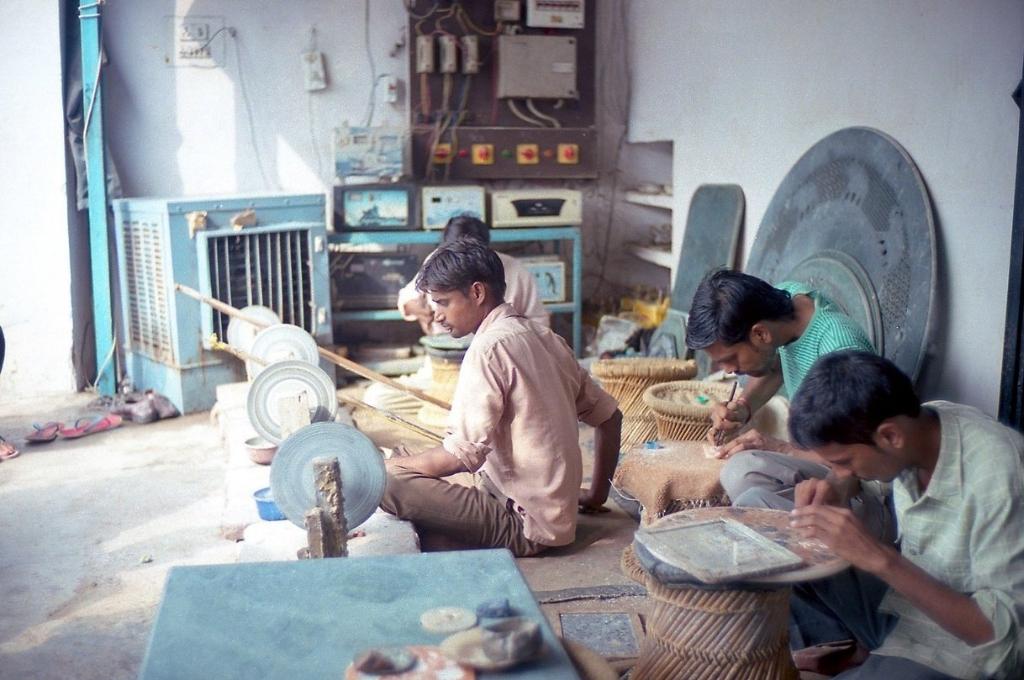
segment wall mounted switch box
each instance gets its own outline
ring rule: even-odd
[[[497,38],[499,51],[497,94],[498,98],[523,98],[576,99],[579,95],[577,87],[577,43],[574,37],[537,35],[502,35]]]
[[[325,68],[323,54],[317,50],[303,53],[302,58],[304,73],[304,82],[306,91],[316,91],[326,89],[327,85]]]

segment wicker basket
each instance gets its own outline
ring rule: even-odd
[[[723,401],[729,398],[731,391],[731,384],[684,380],[655,385],[647,389],[643,395],[643,400],[656,419],[659,439],[697,441],[705,438],[712,424],[712,406],[717,401]]]
[[[658,436],[658,428],[653,415],[644,403],[643,394],[649,387],[670,381],[685,380],[696,376],[696,361],[658,358],[601,359],[594,363],[592,370],[604,388],[618,403],[624,418],[622,428],[622,449],[626,450]]]

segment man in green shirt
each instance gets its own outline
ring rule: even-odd
[[[706,351],[714,362],[725,371],[749,376],[741,396],[730,402],[715,404],[711,437],[714,442],[721,436],[725,443],[718,447],[718,457],[728,460],[721,474],[722,485],[735,505],[791,509],[794,485],[806,479],[826,477],[830,470],[816,454],[751,428],[730,440],[729,436],[749,422],[755,412],[777,393],[795,394],[808,371],[820,356],[843,349],[875,351],[861,327],[826,297],[801,284],[788,282],[775,287],[756,277],[729,270],[711,271],[698,286],[692,303],[687,328],[687,346]],[[864,508],[881,535],[887,523],[883,507]],[[858,498],[871,506],[878,506],[878,493],[873,499]]]
[[[939,401],[921,404],[908,378],[889,361],[864,352],[838,352],[822,358],[808,374],[792,402],[789,425],[794,441],[822,456],[838,472],[851,473],[855,479],[890,481],[900,534],[899,548],[876,539],[848,508],[849,487],[831,480],[808,480],[797,486],[791,524],[809,537],[818,538],[855,567],[832,578],[796,587],[793,615],[798,631],[812,635],[821,628],[820,617],[807,627],[801,617],[808,609],[831,616],[872,653],[862,666],[839,676],[843,678],[1024,678],[1024,437],[970,407]]]

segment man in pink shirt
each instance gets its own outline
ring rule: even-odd
[[[506,288],[504,299],[525,316],[545,326],[550,326],[550,316],[540,298],[534,277],[516,258],[497,252],[504,268]],[[447,332],[434,319],[434,312],[430,305],[425,292],[416,288],[414,279],[399,291],[397,303],[398,309],[406,321],[418,321],[424,333],[428,335],[439,335]],[[373,406],[392,412],[414,414],[420,410],[422,402],[397,389],[381,383],[373,383],[367,389],[362,400]],[[443,232],[441,245],[464,239],[475,239],[486,245],[490,243],[489,227],[479,219],[468,215],[462,215],[450,218]],[[422,368],[414,374],[399,377],[399,382],[421,390],[429,390],[432,384],[432,373],[430,361],[425,361]],[[424,261],[429,261],[432,253]]]
[[[388,482],[381,508],[414,523],[423,537],[439,535],[464,547],[506,547],[519,557],[533,554],[574,541],[578,509],[594,511],[604,506],[619,453],[621,414],[614,399],[594,383],[560,335],[522,315],[505,301],[505,273],[499,256],[479,241],[467,240],[442,245],[424,265],[417,279],[417,287],[429,294],[434,310],[434,320],[455,337],[476,333],[463,362],[443,444],[414,456],[387,460]],[[591,487],[582,491],[582,457],[578,441],[578,420],[595,427],[595,456]],[[477,487],[449,483],[443,477],[466,471],[477,473]]]

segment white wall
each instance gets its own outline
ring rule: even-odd
[[[1018,110],[1009,95],[1020,80],[1024,55],[1024,4],[1016,0],[959,1],[955,0],[863,0],[859,2],[704,0],[666,3],[655,0],[634,0],[630,5],[633,82],[630,134],[632,141],[674,140],[675,248],[681,243],[684,214],[694,187],[705,182],[735,182],[742,186],[748,199],[744,251],[748,252],[766,207],[786,172],[805,150],[827,134],[846,126],[863,125],[882,129],[901,143],[915,160],[929,188],[945,253],[939,269],[949,296],[939,300],[946,328],[937,335],[936,359],[925,368],[924,393],[973,404],[993,415],[997,410],[1008,271],[1017,138]]]
[[[107,131],[127,196],[161,196],[270,191],[322,191],[333,182],[332,129],[344,121],[363,125],[372,80],[363,32],[365,8],[370,8],[370,43],[377,73],[391,72],[405,80],[405,51],[388,54],[403,34],[405,14],[400,0],[306,0],[298,3],[275,0],[149,0],[145,2],[109,2],[105,9],[105,41],[111,60],[105,95]],[[224,26],[235,28],[234,39],[226,32],[214,37],[211,47],[223,56],[220,68],[172,67],[165,62],[172,49],[172,25],[167,16],[222,16]],[[304,88],[301,54],[310,49],[310,28],[316,28],[317,48],[325,54],[329,88],[308,94]],[[404,109],[382,103],[376,107],[375,122],[405,123]]]
[[[75,387],[72,366],[72,322],[63,126],[59,3],[40,3],[34,0],[10,0],[4,3],[5,24],[0,45],[0,153],[0,200],[5,209],[0,234],[0,320],[6,338],[7,352],[0,380],[0,413],[13,400],[31,395],[72,391]]]

